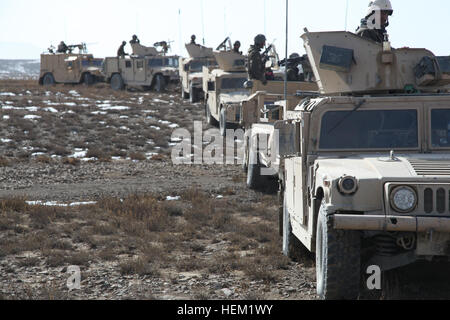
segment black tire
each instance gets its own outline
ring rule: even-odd
[[[48,74],[45,74],[43,78],[42,83],[45,86],[51,86],[55,84],[55,80],[52,74],[50,73],[46,73]]]
[[[210,111],[210,109],[207,101],[206,99],[205,106],[205,111],[206,123],[209,125],[213,126],[217,126],[217,121],[212,115]]]
[[[248,165],[249,161],[248,162],[249,156],[249,138],[247,137],[245,137],[244,144],[244,157],[242,167],[244,173],[246,173],[248,169]],[[250,135],[251,137],[251,132]]]
[[[220,109],[219,120],[219,128],[221,136],[224,137],[226,136],[226,130],[228,129],[226,119],[226,109],[227,108],[223,107]]]
[[[316,267],[317,293],[320,298],[324,300],[354,300],[358,298],[360,286],[360,267],[361,259],[360,255],[361,247],[361,236],[359,232],[355,231],[336,230],[332,227],[325,209],[324,202],[320,208],[317,224],[316,243]]]
[[[83,76],[83,82],[86,86],[90,86],[94,84],[95,83],[95,79],[93,75],[89,73],[85,73]]]
[[[261,166],[259,162],[258,152],[256,152],[252,151],[252,147],[251,142],[248,147],[248,154],[247,175],[247,179],[246,181],[247,187],[253,190],[259,190],[261,189],[263,180],[261,174]]]
[[[186,93],[182,84],[181,85],[181,95],[182,99],[188,99],[189,97],[188,93]]]
[[[124,82],[120,74],[114,74],[111,79],[110,85],[111,83],[111,88],[116,91],[123,90],[124,88]]]
[[[287,207],[286,201],[286,197],[287,196],[283,195],[283,213],[281,218],[280,216],[280,222],[282,225],[280,226],[282,238],[283,239],[282,244],[283,245],[282,250],[284,255],[288,257],[294,261],[299,262],[305,260],[307,253],[308,255],[307,249],[303,245],[292,232],[292,227],[289,214]]]
[[[161,92],[165,90],[166,84],[165,78],[161,75],[160,74],[156,75],[154,82],[154,90],[157,92]]]
[[[198,91],[196,87],[195,89],[192,85],[192,83],[189,88],[189,95],[190,103],[192,103],[193,104],[198,102],[199,100],[198,95]]]

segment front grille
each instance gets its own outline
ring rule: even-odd
[[[450,162],[446,161],[438,160],[430,160],[410,159],[409,161],[411,165],[415,171],[417,175],[426,176],[450,176]]]
[[[416,185],[406,184],[388,184],[386,190],[388,194],[387,201],[390,201],[390,195],[397,187],[404,186],[408,186],[416,191],[418,198],[417,205],[414,211],[406,215],[419,215],[442,216],[450,216],[450,184],[433,184],[420,184]],[[388,208],[388,214],[392,214],[395,215],[399,213],[394,210],[391,205]]]
[[[442,214],[450,212],[450,206],[449,208],[450,198],[450,190],[447,190],[441,187],[437,188],[426,187],[423,193],[423,209],[425,213],[430,214]]]

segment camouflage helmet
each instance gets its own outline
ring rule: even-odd
[[[126,45],[126,41],[124,41],[123,40],[122,45]]]
[[[133,35],[132,38],[134,40],[138,39],[137,38],[137,35]]]
[[[289,59],[295,59],[300,57],[301,56],[297,53],[292,53],[289,57]]]
[[[241,45],[240,41],[235,41],[234,46],[235,48],[236,46],[240,47]]]
[[[196,35],[192,35],[191,38],[193,40],[197,39],[196,38]]]
[[[257,45],[261,45],[262,47],[266,41],[266,37],[262,34],[258,34],[254,39],[254,43]]]

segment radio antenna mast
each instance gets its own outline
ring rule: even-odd
[[[346,6],[345,21],[345,31],[347,31],[348,21],[348,16],[349,4],[349,0],[346,0]]]
[[[289,2],[290,1],[286,0],[286,35],[285,58],[285,62],[286,60],[285,66],[284,85],[284,99],[286,102],[287,104],[287,69],[288,51],[288,34],[289,28],[288,26],[289,18],[288,14],[289,12],[288,8]]]
[[[204,22],[204,11],[203,0],[201,0],[201,12],[202,28],[202,37],[203,45],[205,45],[205,39]]]

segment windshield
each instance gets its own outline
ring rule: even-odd
[[[450,147],[450,109],[435,109],[431,111],[431,131],[432,147],[437,148],[446,148]]]
[[[352,113],[351,111],[331,111],[324,114],[321,125],[320,149],[328,149],[332,150],[341,149],[400,149],[404,148],[413,149],[418,148],[418,121],[417,110],[369,110],[367,111],[357,111]]]
[[[99,69],[102,65],[103,60],[83,60],[82,62],[82,66],[85,67],[99,67]]]
[[[149,60],[149,67],[162,67],[163,65],[163,59],[153,59]]]
[[[167,58],[165,61],[165,65],[171,67],[178,68],[179,64],[179,63],[178,59],[174,58]]]
[[[221,89],[225,89],[223,90],[230,89],[244,89],[244,84],[247,80],[247,78],[223,78],[221,82]]]

